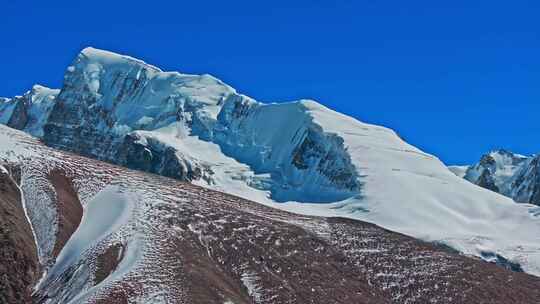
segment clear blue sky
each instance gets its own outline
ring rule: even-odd
[[[438,156],[448,164],[475,162],[486,150],[502,147],[526,154],[540,152],[540,1],[413,1],[302,1],[123,1],[25,1],[5,0],[1,2],[0,34],[0,97],[23,93],[35,83],[60,88],[65,68],[83,47],[92,46],[132,55],[167,70],[176,70],[188,73],[210,73],[230,84],[239,91],[262,101],[283,101],[305,98],[315,99],[328,106],[364,121],[391,127],[410,143]]]

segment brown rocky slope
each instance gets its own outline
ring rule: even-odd
[[[6,242],[0,250],[12,256],[13,265],[2,262],[0,277],[5,282],[16,282],[0,292],[8,303],[246,303],[538,303],[540,299],[540,278],[522,273],[512,272],[496,265],[458,254],[438,245],[423,242],[364,222],[339,218],[323,218],[298,215],[270,208],[233,196],[159,176],[138,172],[48,148],[25,134],[0,126],[0,141],[11,146],[13,151],[2,156],[7,167],[19,168],[31,219],[39,219],[39,209],[45,205],[55,209],[56,219],[48,224],[64,227],[56,229],[56,234],[49,236],[54,242],[53,250],[44,255],[48,275],[39,284],[31,300],[27,297],[37,279],[36,257],[31,231],[20,208],[17,187],[5,177],[0,207],[10,206],[16,216],[0,216],[2,226],[15,241]],[[72,232],[75,225],[87,235],[107,216],[125,197],[129,206],[121,223],[112,225],[102,237],[91,239],[82,250],[76,251],[72,244],[83,237],[81,231]],[[22,261],[29,275],[9,268]],[[86,212],[80,222],[78,202]],[[42,224],[35,221],[36,234],[40,236]],[[90,211],[93,205],[105,210]],[[65,257],[69,252],[76,252],[75,256]],[[51,198],[50,202],[43,201],[43,197]],[[108,200],[96,200],[100,195]]]

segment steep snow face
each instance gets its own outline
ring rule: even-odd
[[[351,156],[347,151],[343,137],[339,136],[325,125],[315,121],[314,109],[321,106],[311,101],[303,101],[281,104],[262,104],[242,96],[233,96],[226,103],[218,118],[218,124],[214,133],[214,140],[222,148],[224,153],[243,163],[248,164],[256,173],[267,173],[271,175],[271,186],[272,198],[277,201],[290,201],[329,202],[343,199],[356,195],[361,189],[359,173],[351,160]],[[325,108],[321,112],[331,111]]]
[[[56,97],[60,91],[51,89],[38,85],[34,85],[33,88],[22,96],[18,96],[11,99],[0,98],[0,123],[4,124],[17,129],[22,130],[39,137],[43,136],[43,127],[48,118],[54,104]]]
[[[50,144],[67,148],[103,159],[114,160],[118,146],[124,136],[133,130],[154,130],[168,125],[176,121],[181,121],[202,133],[208,133],[220,107],[220,103],[229,95],[233,93],[233,89],[209,75],[190,75],[173,72],[163,72],[157,68],[136,59],[86,47],[67,70],[63,88],[58,97],[58,101],[46,126],[44,140]]]
[[[483,156],[479,163],[468,167],[463,176],[465,179],[475,184],[490,190],[497,192],[514,199],[516,202],[525,203],[540,204],[540,178],[538,166],[538,156],[532,157],[528,157],[510,152],[505,150],[495,150]]]

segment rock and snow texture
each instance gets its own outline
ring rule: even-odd
[[[23,300],[18,303],[176,303],[235,304],[320,303],[536,303],[540,295],[540,278],[523,273],[513,272],[493,264],[453,252],[442,246],[427,243],[360,221],[341,218],[324,218],[299,215],[282,211],[226,194],[168,178],[127,169],[68,153],[53,150],[22,132],[0,126],[0,157],[9,168],[15,168],[27,177],[26,183],[53,176],[49,174],[41,175],[36,172],[61,172],[72,181],[84,210],[81,222],[57,257],[41,267],[45,275],[35,287],[32,300]],[[35,208],[42,202],[37,193],[49,191],[46,183],[40,182],[33,193],[25,193],[29,208]],[[54,199],[51,207],[57,215],[66,212],[66,207]],[[0,250],[20,254],[14,244],[6,243]],[[0,273],[0,278],[17,278],[17,272]],[[56,187],[54,198],[60,197],[63,189]],[[0,296],[10,291],[10,285],[0,290]],[[0,213],[0,221],[13,218]]]
[[[27,92],[22,96],[18,96],[11,99],[0,98],[0,123],[4,124],[17,129],[23,130],[35,136],[43,136],[43,127],[46,122],[54,104],[55,99],[60,91],[47,88],[36,84],[31,90]]]
[[[453,172],[471,182],[482,187],[502,194],[513,199],[519,203],[528,203],[536,205],[540,205],[540,156],[533,156],[529,157],[517,154],[504,150],[496,150],[484,155],[477,164],[466,166],[464,171],[456,171],[455,167],[450,168]]]
[[[160,174],[236,195],[270,206],[309,215],[350,217],[375,223],[389,229],[430,241],[442,242],[463,252],[481,257],[497,255],[519,264],[529,273],[540,274],[540,243],[537,235],[540,230],[540,212],[531,205],[515,204],[512,200],[474,185],[456,176],[436,158],[406,143],[391,129],[364,123],[308,100],[274,104],[263,104],[241,94],[211,75],[198,76],[162,71],[137,59],[91,48],[82,51],[67,70],[63,87],[57,97],[43,130],[42,140],[49,145],[120,164],[132,168]]]

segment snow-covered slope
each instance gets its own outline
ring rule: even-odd
[[[485,188],[502,194],[511,198],[520,203],[527,203],[540,205],[540,156],[534,156],[528,157],[510,152],[505,150],[496,150],[484,155],[477,164],[471,166],[467,166],[462,177],[475,184]]]
[[[313,101],[304,100],[286,103],[264,104],[242,95],[220,81],[208,75],[198,76],[163,71],[133,58],[90,48],[81,52],[66,72],[65,81],[45,126],[43,140],[49,145],[127,166],[189,181],[199,185],[234,194],[267,205],[304,214],[327,216],[342,216],[364,220],[429,241],[442,242],[464,252],[489,259],[497,254],[519,264],[529,273],[540,274],[540,213],[535,206],[515,203],[510,199],[474,185],[456,176],[436,158],[406,143],[392,130],[362,122],[331,110]]]
[[[131,170],[50,148],[22,132],[0,125],[0,226],[1,254],[10,264],[0,262],[0,300],[11,299],[6,303],[95,303],[253,304],[308,303],[498,303],[536,303],[540,295],[540,278],[461,255],[445,247],[427,243],[358,220],[313,217],[285,212],[223,193],[152,174]],[[501,266],[520,271],[519,265],[507,263]],[[38,264],[36,250],[45,253]],[[35,249],[32,237],[32,228],[38,240]],[[58,251],[44,250],[52,243]],[[82,204],[82,216],[77,216],[76,210]],[[25,206],[30,216],[25,216],[21,206]],[[50,215],[44,225],[41,216]],[[48,242],[38,241],[46,234]]]

